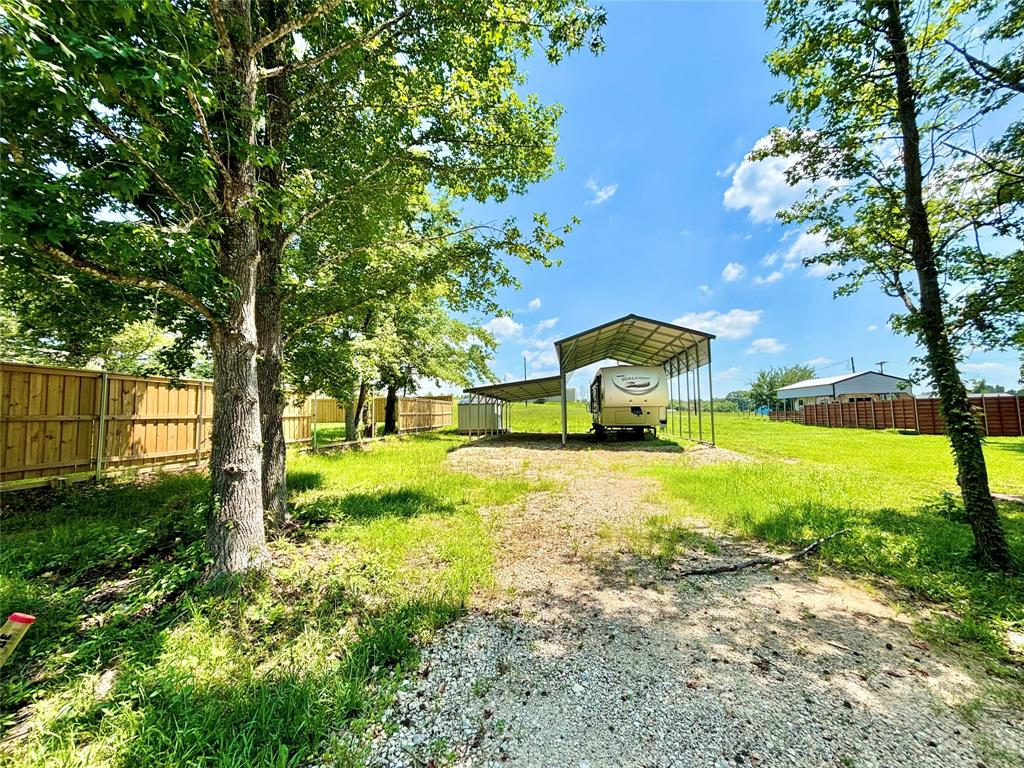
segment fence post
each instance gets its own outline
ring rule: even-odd
[[[986,436],[989,436],[989,428],[985,397],[984,392],[980,392],[983,418],[985,433]]]
[[[108,374],[104,371],[101,375],[101,380],[97,438],[95,478],[97,482],[101,480],[103,467],[103,460],[105,449],[105,431],[107,411],[108,391]]]
[[[196,422],[195,449],[196,453],[195,462],[197,467],[201,464],[201,447],[204,434],[204,418],[205,383],[200,381],[199,385]]]
[[[1019,395],[1014,397],[1015,402],[1018,421],[1018,436],[1024,436],[1024,425],[1022,421],[1020,403],[1021,398]]]
[[[877,428],[876,424],[875,405],[875,401],[871,399],[870,403],[871,407],[871,414],[872,428],[873,430]]]
[[[920,435],[920,429],[918,407],[917,397],[913,397],[915,421],[915,431]]]
[[[890,416],[891,428],[895,429],[894,403],[894,400],[890,398],[889,402],[890,404]]]

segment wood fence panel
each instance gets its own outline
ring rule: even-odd
[[[43,484],[58,476],[71,475],[76,479],[94,478],[102,428],[102,471],[111,471],[188,464],[199,466],[210,456],[214,397],[212,382],[205,380],[173,380],[163,377],[141,377],[84,370],[4,363],[0,365],[0,483]],[[310,442],[316,407],[317,424],[344,422],[345,407],[330,398],[311,399],[287,405],[283,417],[286,443]],[[399,423],[401,431],[414,431],[451,425],[453,416],[452,398],[400,398]],[[383,418],[384,398],[375,398],[374,409]],[[104,378],[106,382],[106,401],[101,402]]]
[[[452,425],[454,408],[452,398],[400,397],[399,402],[398,427],[400,432],[418,431],[429,430]]]
[[[0,363],[0,481],[21,480],[66,472],[87,471],[93,463],[93,419],[95,414],[98,373],[77,370],[70,375],[63,369]]]
[[[345,407],[336,400],[332,398],[316,398],[316,420],[317,424],[325,424],[332,423],[337,424],[345,422]]]
[[[312,419],[314,402],[311,397],[298,404],[290,403],[285,407],[283,417],[283,425],[286,444],[308,441],[312,434]]]
[[[770,420],[787,421],[816,426],[871,429],[895,429],[919,432],[923,434],[945,434],[945,422],[940,411],[940,401],[936,398],[899,398],[894,400],[853,403],[835,403],[806,405],[802,412],[784,411],[769,413]],[[1024,436],[1024,397],[1003,397],[972,398],[971,406],[976,416],[980,434],[990,436]]]

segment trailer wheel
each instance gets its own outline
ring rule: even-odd
[[[601,442],[605,441],[607,436],[607,431],[604,426],[596,423],[593,427],[596,439]]]

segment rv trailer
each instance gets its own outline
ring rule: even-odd
[[[656,432],[658,427],[667,424],[667,408],[669,404],[669,389],[666,375],[660,367],[644,366],[613,366],[599,369],[590,387],[590,406],[595,434],[600,438],[604,437],[608,430],[628,430],[641,435],[647,431]]]

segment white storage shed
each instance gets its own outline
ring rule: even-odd
[[[850,373],[837,376],[800,381],[777,390],[777,397],[784,402],[790,410],[801,410],[803,405],[832,402],[858,402],[893,399],[913,396],[909,379],[871,371],[859,373]]]

